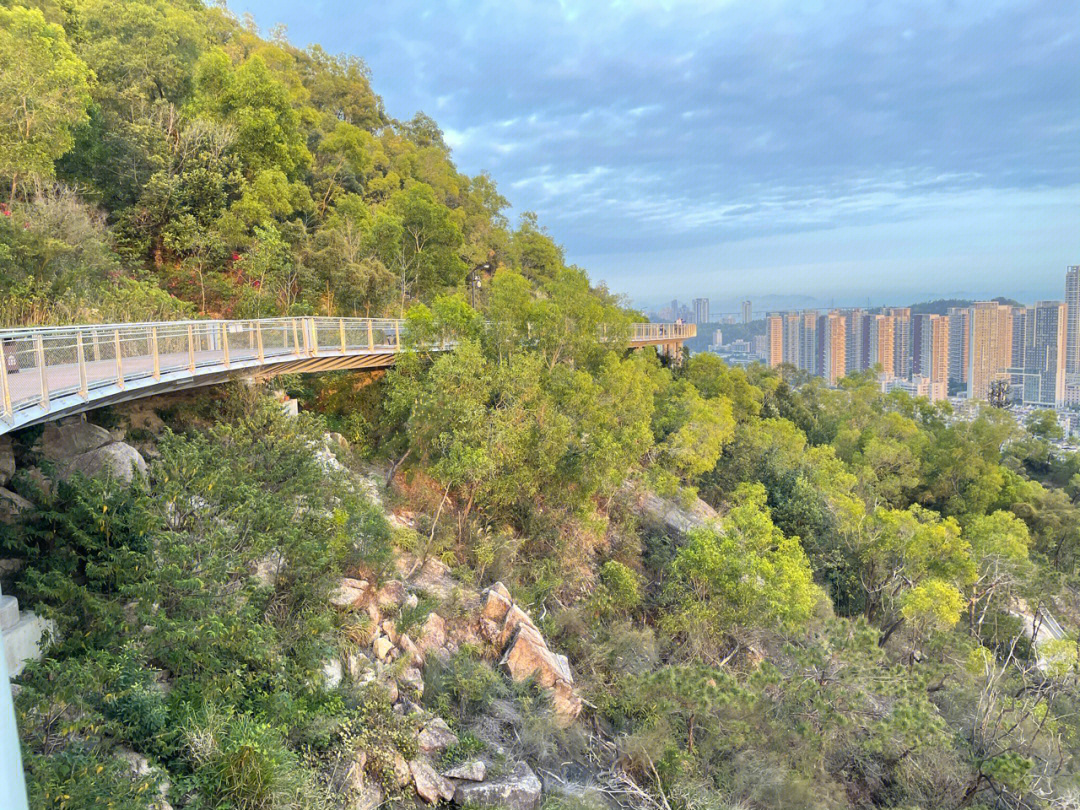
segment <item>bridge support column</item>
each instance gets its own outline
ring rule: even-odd
[[[42,336],[39,334],[34,337],[36,360],[38,365],[40,382],[40,404],[43,410],[49,411],[49,394],[44,347]]]

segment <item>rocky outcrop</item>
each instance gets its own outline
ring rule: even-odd
[[[481,618],[481,634],[501,652],[500,665],[504,666],[516,682],[534,677],[539,684],[550,691],[556,715],[562,725],[569,725],[580,714],[582,702],[573,685],[573,679],[567,658],[550,650],[541,634],[525,611],[512,602],[508,590],[499,582],[485,592]]]
[[[454,803],[475,808],[500,808],[500,810],[535,810],[540,804],[542,786],[540,781],[532,770],[524,763],[519,763],[504,775],[489,781],[479,782],[462,781],[457,785],[453,797]]]
[[[127,762],[130,767],[132,776],[139,778],[158,775],[158,795],[151,800],[150,805],[156,810],[172,810],[172,805],[168,802],[167,798],[171,785],[161,769],[151,766],[147,758],[129,749],[119,749],[117,756]]]
[[[698,498],[688,505],[678,504],[674,500],[663,498],[650,490],[636,495],[636,511],[646,524],[654,528],[681,536],[691,530],[705,527],[719,519],[719,515],[710,505]]]
[[[474,606],[475,619],[457,619],[451,624],[435,612],[430,613],[416,632],[415,642],[410,633],[400,633],[394,619],[383,617],[388,612],[394,615],[405,605],[416,606],[414,588],[430,593],[427,589],[399,579],[389,580],[376,589],[363,579],[343,578],[329,600],[339,610],[366,612],[369,632],[364,642],[371,645],[371,655],[378,663],[389,664],[405,656],[410,664],[399,672],[396,685],[411,693],[423,694],[423,679],[420,669],[430,656],[443,658],[452,654],[460,644],[478,644],[487,648],[490,656],[498,661],[516,682],[533,678],[550,693],[557,720],[562,725],[570,725],[580,713],[583,702],[574,687],[573,678],[567,658],[552,651],[526,611],[514,602],[507,588],[499,581],[480,594],[453,583],[441,563],[409,566],[422,573],[425,584],[436,583],[464,604]]]

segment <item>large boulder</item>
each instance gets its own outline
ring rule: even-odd
[[[455,804],[477,808],[498,808],[502,810],[536,810],[540,803],[542,790],[542,784],[526,763],[518,763],[513,769],[501,777],[484,782],[463,781],[457,785],[453,797]]]
[[[112,442],[112,437],[106,429],[84,421],[79,416],[71,419],[47,423],[40,438],[39,448],[45,458],[58,462],[64,462]]]
[[[113,442],[73,457],[61,469],[61,477],[66,478],[77,472],[90,477],[104,474],[127,483],[131,482],[136,471],[144,476],[149,469],[142,455],[133,447],[123,442]]]

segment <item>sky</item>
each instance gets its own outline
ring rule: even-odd
[[[701,296],[712,298],[714,311],[734,308],[744,297],[766,305],[899,304],[939,297],[1062,298],[1066,265],[1080,264],[1080,3],[1007,0],[816,0],[807,3],[782,0],[384,0],[378,3],[341,0],[248,0],[230,5],[236,13],[250,12],[264,31],[281,22],[294,46],[313,44],[363,57],[390,116],[404,120],[421,110],[439,122],[460,171],[490,173],[512,205],[510,218],[534,210],[573,262],[641,306]]]

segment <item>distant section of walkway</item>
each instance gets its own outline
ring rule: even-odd
[[[212,320],[126,324],[106,324],[0,330],[3,360],[0,364],[0,434],[118,402],[235,379],[272,377],[279,374],[392,367],[401,348],[405,321],[387,319],[304,317],[249,320]],[[696,335],[696,325],[635,323],[626,338],[631,348],[652,345],[677,358],[686,339]]]

